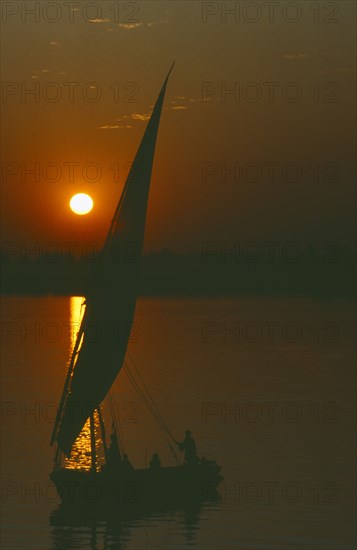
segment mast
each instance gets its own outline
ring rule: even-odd
[[[90,430],[91,450],[91,470],[94,474],[96,471],[96,450],[95,431],[94,416],[93,412],[90,416]]]
[[[136,161],[141,149],[145,139],[145,137],[148,132],[150,124],[153,120],[153,116],[159,105],[160,110],[159,117],[161,113],[162,101],[160,105],[159,104],[162,95],[162,100],[166,90],[166,86],[170,75],[174,66],[175,62],[173,62],[167,75],[161,90],[160,94],[153,111],[151,118],[147,127],[141,144],[131,169],[129,173],[126,181],[119,201],[114,214],[106,239],[105,243],[103,247],[103,251],[105,251],[109,248],[115,229],[118,220],[118,216],[122,207],[127,191],[131,183],[135,183],[135,176],[134,165]]]
[[[108,457],[109,459],[108,450],[106,439],[105,425],[103,419],[100,406],[97,409],[98,416],[101,429],[101,432],[103,444],[104,453],[106,461],[107,464],[108,462]]]

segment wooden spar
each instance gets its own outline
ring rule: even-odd
[[[77,334],[75,345],[73,350],[70,364],[68,370],[64,386],[54,425],[51,437],[50,445],[53,445],[61,417],[66,397],[68,392],[70,381],[74,366],[76,357],[81,340],[84,330],[84,325],[86,310],[85,310],[79,330]]]
[[[96,472],[96,448],[95,435],[94,414],[90,414],[90,430],[91,450],[91,470],[92,472]]]
[[[127,178],[121,195],[112,219],[108,233],[103,247],[101,252],[106,252],[113,234],[114,230],[122,204],[124,200],[126,192],[129,186],[131,179],[131,172],[133,165],[129,173]],[[175,64],[175,60],[171,66],[165,80],[160,93],[159,98],[163,91],[166,87],[169,77]],[[139,150],[140,150],[141,145],[140,143]],[[143,138],[144,140],[145,133]]]
[[[59,447],[57,447],[54,463],[56,468],[59,468],[61,459],[61,452]]]
[[[106,463],[108,463],[108,459],[109,457],[107,444],[106,439],[105,427],[101,411],[100,406],[95,410],[97,410],[100,424],[102,436],[103,445],[105,458],[106,459]]]

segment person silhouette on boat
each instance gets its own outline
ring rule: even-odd
[[[127,454],[123,454],[122,465],[125,471],[131,471],[134,469],[128,458]]]
[[[111,435],[111,441],[110,446],[108,452],[108,463],[109,463],[111,467],[117,467],[120,465],[121,461],[121,457],[119,449],[118,441],[116,432],[115,429]]]
[[[161,461],[159,457],[158,453],[154,453],[150,461],[149,466],[152,471],[156,471],[160,469],[161,465]]]
[[[181,442],[175,441],[178,446],[180,450],[184,452],[184,458],[186,463],[190,465],[192,464],[196,464],[198,460],[196,446],[195,442],[191,434],[191,430],[186,430],[185,435],[185,439]]]

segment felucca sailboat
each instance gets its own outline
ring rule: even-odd
[[[95,271],[91,290],[86,297],[84,311],[70,361],[50,443],[57,446],[54,468],[50,476],[62,501],[78,505],[92,486],[97,496],[95,503],[123,502],[123,487],[130,488],[131,501],[140,504],[158,499],[175,500],[193,496],[200,498],[209,487],[215,489],[221,480],[220,468],[215,461],[198,458],[190,434],[186,434],[185,462],[173,467],[163,467],[155,454],[148,469],[134,469],[121,449],[114,417],[109,445],[106,439],[105,427],[101,406],[124,363],[130,330],[119,340],[113,337],[113,326],[132,326],[137,298],[140,261],[142,254],[146,215],[153,161],[160,118],[171,67],[162,87],[116,208],[102,252],[102,260]],[[70,457],[77,438],[83,430],[89,429],[91,445],[91,466],[89,470],[66,468],[66,458]],[[172,451],[177,443],[173,437],[146,387],[140,386],[133,375],[128,371],[131,380],[163,431]],[[114,262],[115,252],[129,243],[135,246],[136,256],[133,262]],[[105,463],[99,466],[97,459],[96,424],[100,427]],[[100,338],[91,338],[92,326],[100,327]]]

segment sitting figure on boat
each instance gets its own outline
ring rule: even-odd
[[[127,473],[134,469],[126,454],[121,455],[119,447],[118,439],[117,434],[114,428],[111,437],[111,442],[108,451],[107,460],[108,458],[108,464],[109,468],[113,470],[117,470],[122,472]]]
[[[161,461],[159,457],[158,453],[154,453],[149,464],[150,469],[156,471],[161,468]]]
[[[125,471],[130,471],[134,469],[128,458],[127,454],[123,454],[122,465]]]
[[[181,443],[176,441],[175,441],[181,451],[184,451],[184,455],[185,463],[190,464],[196,464],[198,460],[196,446],[194,439],[191,435],[191,431],[186,430],[185,435],[185,439]]]

